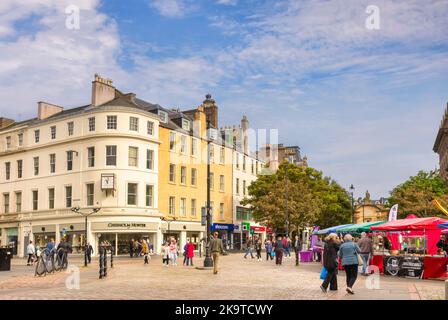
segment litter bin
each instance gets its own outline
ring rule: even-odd
[[[0,271],[10,271],[11,269],[11,260],[13,253],[12,248],[7,247],[3,247],[1,248],[0,249]]]

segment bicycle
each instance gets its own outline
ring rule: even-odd
[[[64,249],[60,248],[57,252],[56,254],[55,265],[55,270],[58,271],[67,269],[68,264],[67,261],[67,253]]]
[[[45,275],[48,273],[54,273],[56,269],[55,268],[54,255],[54,251],[50,251],[50,252],[46,249],[39,254],[38,253],[38,258],[35,271],[35,277],[36,275],[40,276]]]

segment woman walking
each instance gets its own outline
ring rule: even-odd
[[[323,266],[327,272],[325,279],[320,287],[323,292],[326,293],[329,285],[330,285],[330,291],[334,291],[338,289],[337,282],[338,256],[338,252],[340,243],[336,233],[332,233],[325,239],[325,243],[323,255]]]
[[[170,244],[169,250],[170,248],[170,253],[172,264],[172,266],[177,266],[177,256],[178,252],[177,243],[175,239],[172,239],[171,246]]]
[[[164,266],[168,266],[169,265],[170,257],[170,249],[168,241],[162,245],[162,250],[163,264]]]
[[[280,266],[282,263],[282,259],[285,248],[284,244],[282,240],[282,236],[278,236],[276,243],[275,241],[274,249],[276,260],[276,265]]]
[[[353,241],[353,237],[349,234],[344,235],[344,243],[340,247],[339,256],[342,260],[342,264],[345,270],[346,274],[346,281],[347,287],[346,291],[351,294],[355,294],[352,288],[356,281],[358,273],[358,255],[361,251],[358,245]]]
[[[194,249],[194,245],[191,240],[190,241],[187,245],[186,255],[187,257],[187,266],[189,265],[193,266]]]
[[[142,243],[142,253],[144,256],[144,264],[149,264],[149,247],[147,242],[145,241],[147,240],[143,240]]]

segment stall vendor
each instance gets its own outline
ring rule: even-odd
[[[447,255],[448,253],[448,240],[446,235],[441,234],[440,237],[440,239],[436,245],[438,248],[438,252],[441,254]]]

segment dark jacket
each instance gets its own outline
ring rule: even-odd
[[[275,251],[280,251],[280,250],[284,251],[285,250],[285,246],[282,240],[278,240],[274,243],[274,247]]]
[[[338,258],[339,244],[338,244],[333,241],[329,241],[325,243],[325,244],[323,256],[323,263],[324,267],[328,270],[332,269],[336,269],[338,266]]]
[[[302,248],[302,243],[300,239],[300,238],[296,240],[294,240],[293,245],[293,246],[295,250],[299,250],[299,252]]]
[[[448,252],[448,243],[442,240],[439,240],[436,245],[439,248],[446,252]]]

